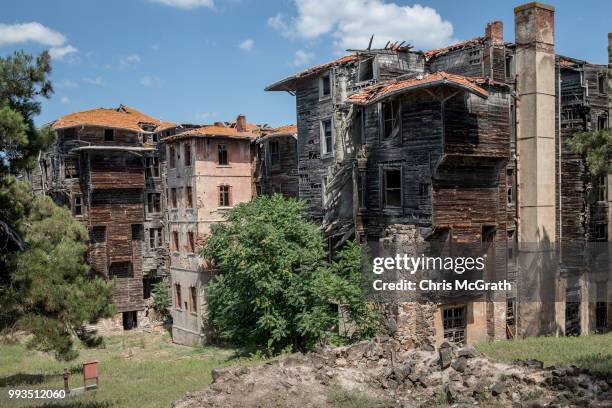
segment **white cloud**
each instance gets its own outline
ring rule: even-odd
[[[36,22],[28,22],[30,23],[14,24],[10,25],[6,24],[0,24],[0,46],[11,44],[30,42],[36,42],[44,45],[57,47],[63,45],[67,40],[64,35],[41,24]]]
[[[428,49],[442,46],[454,41],[452,24],[442,19],[435,9],[417,4],[409,7],[379,0],[294,0],[298,15],[289,19],[281,14],[268,18],[268,24],[288,37],[295,37],[312,40],[330,34],[337,49],[366,48],[371,35],[374,34],[373,46],[382,47],[389,41],[405,41],[420,49]]]
[[[292,64],[294,66],[300,66],[304,65],[308,63],[314,58],[314,54],[305,51],[300,49],[301,50],[296,51]]]
[[[194,115],[197,120],[206,120],[214,118],[217,116],[217,112],[211,112],[205,111],[207,112],[198,112]]]
[[[200,7],[214,8],[214,0],[149,0],[149,1],[160,4],[181,9],[189,10]]]
[[[159,77],[151,76],[145,76],[141,78],[140,83],[142,86],[149,87],[161,87],[163,83],[162,82]]]
[[[239,48],[243,50],[243,51],[247,51],[247,52],[252,50],[254,46],[254,40],[252,39],[247,39],[245,40],[239,44]]]
[[[140,56],[137,54],[130,54],[126,56],[122,58],[121,57],[120,64],[122,66],[128,66],[136,64],[140,62],[141,60]]]
[[[68,104],[70,101],[70,100],[67,96],[63,96],[60,98],[60,102],[64,104]]]
[[[83,78],[83,82],[94,85],[99,86],[103,85],[104,83],[102,77],[98,76],[94,78]]]
[[[65,79],[56,83],[55,86],[58,88],[74,88],[78,87],[78,84],[75,82],[69,79]]]
[[[49,52],[50,56],[54,59],[62,59],[67,55],[72,54],[78,52],[77,48],[71,45],[65,45],[67,46],[55,47],[50,48]]]

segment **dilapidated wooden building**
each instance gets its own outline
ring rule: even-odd
[[[136,327],[146,318],[145,303],[150,294],[150,284],[169,273],[165,226],[166,208],[163,198],[165,166],[158,145],[161,139],[175,134],[177,124],[161,121],[125,105],[121,105],[117,108],[100,108],[69,114],[58,119],[51,126],[58,136],[51,149],[41,155],[37,169],[30,176],[35,192],[52,196],[55,201],[70,208],[73,215],[83,223],[89,232],[90,239],[87,256],[93,273],[108,278],[115,278],[117,283],[113,298],[118,314],[114,318],[101,322],[98,328],[103,330],[128,329]]]
[[[267,91],[286,91],[295,96],[297,117],[299,196],[307,202],[308,216],[320,222],[333,252],[349,239],[370,243],[409,239],[483,245],[492,251],[490,259],[495,276],[513,280],[520,269],[517,253],[530,253],[528,273],[540,276],[533,257],[548,255],[550,244],[608,239],[609,207],[608,176],[585,181],[583,160],[570,152],[565,140],[576,131],[607,128],[610,105],[606,80],[608,67],[554,54],[554,7],[539,3],[531,3],[515,8],[515,43],[504,41],[502,22],[487,23],[483,36],[438,49],[420,52],[403,43],[389,43],[382,49],[353,50],[350,55],[305,70],[268,86]],[[612,323],[608,300],[596,302],[584,295],[599,285],[602,293],[609,293],[612,282],[601,282],[588,288],[578,280],[563,283],[554,301],[566,304],[565,308],[553,308],[544,315],[525,303],[522,314],[514,291],[438,301],[435,306],[415,310],[413,305],[397,305],[394,312],[399,332],[410,342],[424,342],[423,336],[407,333],[401,327],[414,329],[414,318],[427,322],[435,331],[421,330],[438,343],[445,339],[471,343],[482,340],[543,333],[585,333],[595,330],[596,322]],[[565,302],[571,291],[582,291],[581,312],[572,311],[577,301]],[[593,200],[583,194],[587,187],[598,191]]]

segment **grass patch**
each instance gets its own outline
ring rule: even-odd
[[[105,338],[105,348],[81,349],[79,357],[74,362],[58,362],[51,356],[27,349],[21,343],[0,345],[0,407],[42,406],[47,407],[78,408],[136,407],[168,407],[172,401],[181,398],[186,392],[203,389],[212,382],[211,369],[239,363],[248,363],[260,359],[242,357],[238,350],[215,347],[187,347],[173,344],[168,334],[156,334],[133,332]],[[12,400],[8,398],[8,389],[63,389],[63,369],[68,368],[72,374],[70,380],[70,388],[82,387],[82,363],[91,360],[99,360],[100,389],[59,401],[39,400]]]
[[[493,359],[511,364],[516,360],[536,359],[544,362],[544,366],[562,366],[575,365],[582,368],[588,369],[592,372],[601,375],[612,375],[612,333],[607,334],[572,337],[531,337],[523,339],[481,343],[476,346],[478,351]]]
[[[327,405],[325,406],[336,408],[389,408],[395,406],[392,401],[379,398],[376,398],[362,392],[355,390],[333,389],[327,397]]]

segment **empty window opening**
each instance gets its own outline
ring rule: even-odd
[[[107,141],[114,141],[115,135],[114,129],[105,129],[104,132],[104,140]]]
[[[188,186],[186,188],[186,207],[189,208],[193,208],[193,204],[192,187]]]
[[[228,157],[228,152],[227,145],[223,144],[219,144],[221,145],[218,145],[218,164],[221,165],[227,165],[229,164]]]
[[[153,214],[162,212],[161,211],[161,194],[159,193],[148,193],[147,196],[147,210],[149,214]]]
[[[321,144],[322,154],[331,154],[333,151],[333,138],[332,123],[331,118],[327,120],[321,121]]]
[[[223,186],[219,186],[219,206],[222,207],[228,207],[231,205],[230,202],[230,186],[226,185],[221,185]]]
[[[598,78],[598,90],[599,94],[606,94],[606,76],[604,75],[599,75]]]
[[[319,84],[320,96],[322,98],[327,97],[331,95],[331,80],[329,72],[328,74],[323,75],[320,79],[320,86]]]
[[[607,224],[603,223],[599,223],[594,226],[594,240],[598,242],[606,242],[608,239],[608,228]]]
[[[66,179],[69,179],[78,178],[78,159],[69,157],[64,160],[64,174]]]
[[[133,269],[131,261],[122,261],[120,262],[114,262],[110,264],[109,269],[109,275],[112,279],[114,277],[119,279],[126,278],[133,278],[134,274],[133,273]]]
[[[82,216],[83,214],[83,209],[82,196],[80,195],[75,195],[73,198],[73,215],[78,216]]]
[[[175,147],[173,146],[169,146],[168,151],[168,155],[169,167],[171,168],[175,168],[176,166],[176,154]]]
[[[369,58],[364,60],[359,63],[358,74],[358,82],[368,81],[374,79],[374,58]]]
[[[384,171],[384,178],[383,182],[384,190],[384,207],[389,208],[397,208],[401,207],[402,198],[401,200],[402,193],[401,178],[401,169],[388,169]]]
[[[190,143],[185,143],[184,146],[185,162],[185,166],[191,166],[191,147]]]
[[[515,298],[507,298],[506,319],[506,335],[507,339],[511,339],[515,337],[516,331],[516,303]]]
[[[272,141],[269,143],[270,159],[270,163],[272,166],[279,165],[280,163],[280,153],[279,142],[277,141]]]
[[[143,241],[144,239],[144,229],[142,224],[132,224],[131,227],[131,233],[132,241]]]
[[[472,65],[477,65],[481,63],[481,51],[479,50],[469,51],[469,64]]]
[[[137,323],[137,311],[130,311],[122,313],[123,329],[126,330],[131,330],[137,328],[138,324]]]
[[[172,234],[172,249],[174,252],[178,252],[179,248],[179,235],[178,231],[173,231]]]
[[[174,290],[175,306],[177,309],[181,309],[182,304],[182,300],[181,285],[179,284],[174,284]]]
[[[188,247],[187,249],[188,253],[193,254],[195,251],[195,236],[194,232],[190,231],[187,233],[188,243]]]
[[[160,177],[160,169],[159,158],[157,157],[147,157],[146,160],[145,174],[147,178],[151,178],[153,177],[157,178]]]
[[[149,245],[151,249],[158,248],[162,247],[163,239],[162,233],[162,229],[161,227],[159,228],[150,228],[149,231]]]
[[[594,180],[594,188],[596,196],[597,201],[607,201],[607,177],[604,175],[600,175],[602,176],[597,176]]]
[[[177,207],[178,209],[177,189],[175,188],[171,188],[170,193],[171,203],[171,207],[176,209]]]
[[[391,101],[382,103],[382,114],[383,118],[382,122],[383,130],[383,139],[389,139],[395,137],[399,132],[399,117],[400,105],[399,101]]]
[[[458,307],[443,309],[443,330],[444,340],[459,345],[465,344],[466,338],[466,306]]]
[[[608,128],[608,117],[605,115],[599,115],[597,119],[597,129],[599,130],[603,130]]]
[[[90,232],[90,240],[94,243],[101,243],[106,242],[106,226],[93,226]]]
[[[580,288],[575,286],[566,289],[565,318],[565,336],[576,336],[580,335]]]
[[[515,202],[515,184],[514,169],[507,169],[507,177],[506,181],[507,191],[507,203],[510,204],[514,204]]]
[[[419,186],[419,196],[422,198],[427,198],[429,197],[430,189],[430,184],[428,183],[420,183]]]
[[[189,287],[190,301],[190,305],[189,303],[190,308],[190,312],[195,313],[197,313],[198,308],[197,301],[198,303],[197,289],[194,285]]]
[[[514,57],[510,55],[506,57],[505,64],[505,77],[510,78],[514,76],[514,65],[513,61]]]

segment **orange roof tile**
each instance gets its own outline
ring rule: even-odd
[[[233,127],[228,127],[216,125],[210,125],[194,129],[189,130],[163,139],[164,142],[172,142],[178,140],[197,137],[224,137],[240,139],[253,140],[255,136],[252,131],[243,132],[239,132]]]
[[[347,55],[334,60],[327,63],[316,65],[294,74],[286,78],[276,82],[270,85],[265,88],[266,91],[291,90],[293,89],[292,82],[298,79],[313,75],[317,73],[327,69],[335,65],[343,64],[349,62],[353,61],[357,59],[357,55],[351,54],[352,55]]]
[[[170,128],[177,125],[171,122],[163,122],[155,118],[145,114],[133,108],[121,104],[118,108],[97,108],[89,110],[71,113],[61,117],[53,123],[53,129],[57,129],[80,126],[95,126],[130,130],[136,132],[143,131],[139,125],[143,123],[157,125],[155,131]]]
[[[480,78],[474,78],[461,76],[440,71],[434,73],[416,76],[407,79],[387,81],[372,85],[363,89],[359,92],[351,95],[347,98],[347,102],[362,105],[367,105],[379,101],[383,99],[403,92],[431,87],[439,85],[447,85],[461,88],[468,91],[485,98],[488,97],[488,92],[479,85],[487,83],[487,80]]]
[[[289,124],[291,125],[283,125],[279,127],[272,129],[268,132],[265,133],[268,135],[279,135],[292,134],[296,134],[297,132],[297,126],[293,124]]]
[[[423,53],[427,60],[438,56],[446,53],[450,51],[468,46],[484,43],[485,37],[476,37],[471,39],[460,42],[444,47],[436,49],[429,50],[424,52]]]

